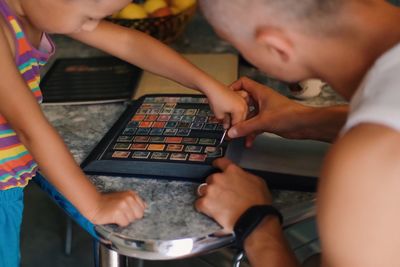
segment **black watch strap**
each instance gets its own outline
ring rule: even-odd
[[[236,245],[238,248],[243,249],[244,241],[266,216],[277,216],[281,224],[283,223],[283,217],[281,213],[274,207],[270,205],[257,205],[251,207],[244,212],[240,217],[236,223],[234,227],[234,231],[236,239]]]

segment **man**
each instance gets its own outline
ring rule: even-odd
[[[255,1],[239,0],[199,0],[205,15],[220,36],[228,40],[252,63],[271,76],[289,82],[295,82],[309,78],[318,78],[325,81],[350,102],[350,109],[343,107],[311,108],[293,102],[269,89],[246,78],[240,80],[232,85],[233,89],[247,91],[258,108],[258,115],[231,128],[228,134],[233,138],[247,135],[247,145],[251,145],[255,135],[267,131],[289,138],[331,140],[333,144],[323,164],[317,195],[317,219],[322,249],[322,266],[339,267],[400,266],[400,258],[398,254],[400,247],[400,208],[400,118],[400,10],[382,0],[259,0]],[[252,206],[271,204],[271,196],[261,179],[243,171],[226,159],[219,159],[214,164],[222,171],[207,178],[207,185],[199,188],[200,199],[195,203],[198,210],[214,218],[227,230],[231,231],[240,216]],[[252,266],[298,266],[299,264],[286,245],[277,216],[270,215],[265,217],[244,241],[244,248]]]

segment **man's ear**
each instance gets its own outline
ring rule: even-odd
[[[286,63],[293,59],[294,53],[294,49],[293,44],[289,37],[281,29],[272,27],[263,27],[258,29],[256,33],[256,42],[260,45],[267,49],[272,56],[276,56],[276,60]]]

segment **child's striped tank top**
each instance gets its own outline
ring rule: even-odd
[[[43,34],[41,44],[39,49],[34,48],[30,43],[25,35],[20,22],[7,5],[4,0],[0,0],[0,14],[4,19],[14,37],[15,51],[15,62],[24,80],[38,101],[42,102],[42,95],[39,87],[40,79],[40,69],[54,52],[54,45],[46,34]],[[26,186],[31,178],[34,177],[38,167],[36,163],[24,145],[20,141],[15,132],[0,113],[0,190],[4,190],[16,187],[22,187]]]

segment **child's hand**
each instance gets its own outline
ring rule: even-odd
[[[99,203],[98,207],[91,217],[88,218],[92,223],[97,224],[105,224],[114,223],[120,226],[126,226],[134,220],[142,218],[146,207],[145,203],[135,192],[131,191],[127,191],[125,192],[118,192],[102,194]]]
[[[221,87],[210,91],[208,95],[207,95],[212,109],[217,119],[224,120],[224,127],[227,128],[240,122],[245,120],[247,116],[248,108],[246,101],[241,95],[231,90],[226,87]]]

